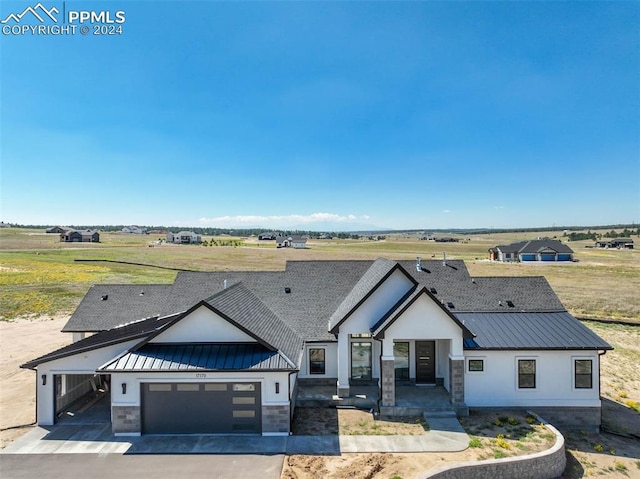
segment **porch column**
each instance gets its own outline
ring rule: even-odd
[[[338,334],[338,370],[337,393],[338,397],[348,397],[350,393],[349,376],[350,362],[349,339],[349,335],[345,333]]]
[[[459,356],[449,355],[449,362],[450,388],[449,392],[451,404],[464,404],[464,356]]]
[[[382,406],[388,406],[392,407],[395,406],[395,378],[394,355],[388,356],[383,355],[381,358],[381,382]]]

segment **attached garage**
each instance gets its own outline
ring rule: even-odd
[[[142,433],[147,434],[258,434],[262,432],[260,383],[237,382],[219,383],[145,383],[141,384],[141,397]]]

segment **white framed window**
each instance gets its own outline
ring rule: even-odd
[[[573,358],[573,381],[574,389],[593,389],[593,358]]]
[[[517,374],[517,389],[536,389],[537,381],[537,362],[535,358],[517,358],[516,362]]]

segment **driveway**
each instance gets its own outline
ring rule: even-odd
[[[78,477],[98,477],[102,479],[122,479],[148,477],[166,479],[203,478],[230,479],[247,478],[276,479],[280,478],[284,456],[280,454],[274,455],[158,455],[84,454],[1,454],[0,459],[0,476],[4,479],[66,479]]]

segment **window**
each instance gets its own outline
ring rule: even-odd
[[[592,359],[576,359],[574,362],[575,384],[575,388],[580,389],[588,389],[592,388]]]
[[[361,380],[370,381],[372,378],[372,342],[353,342],[351,345],[351,378],[355,380]]]
[[[393,349],[394,359],[395,381],[409,381],[409,342],[394,342]]]
[[[483,372],[484,370],[484,360],[482,359],[469,359],[468,362],[468,371],[471,372]]]
[[[325,354],[325,349],[319,348],[310,348],[309,351],[309,370],[310,374],[325,374],[326,369]]]
[[[523,389],[527,388],[531,388],[531,389],[536,387],[536,361],[531,359],[524,359],[518,360],[518,387]]]

